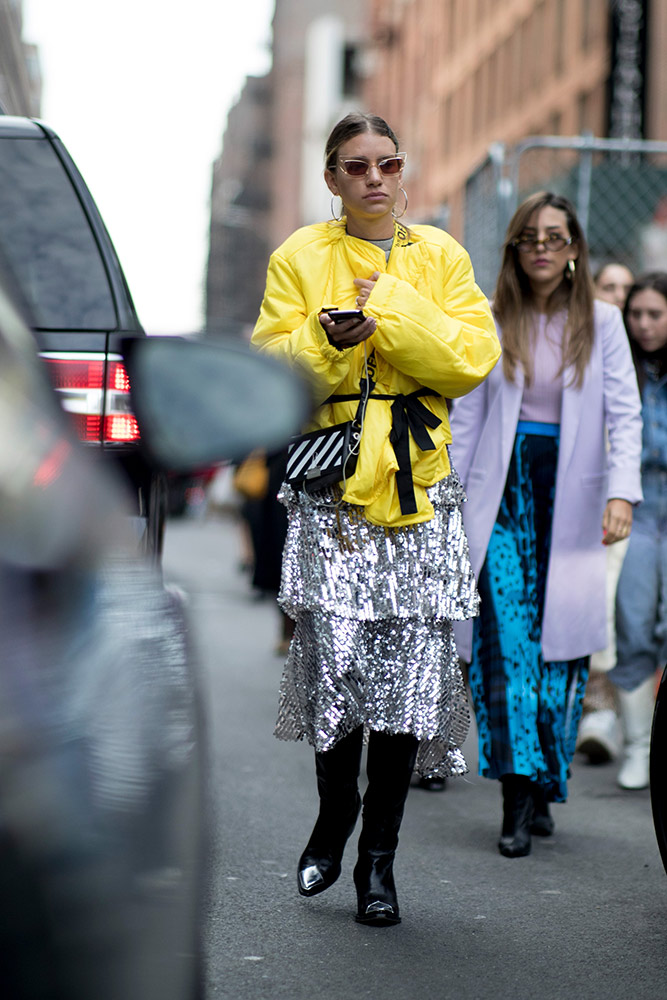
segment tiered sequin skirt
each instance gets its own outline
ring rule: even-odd
[[[362,725],[368,730],[414,734],[420,741],[416,769],[420,774],[448,776],[467,772],[461,748],[470,724],[468,701],[450,623],[477,615],[479,602],[461,516],[464,492],[455,472],[427,491],[435,512],[428,522],[392,529],[369,524],[361,507],[341,502],[338,488],[322,491],[313,498],[284,485],[280,497],[288,512],[288,533],[284,552],[280,605],[297,622],[282,678],[276,736],[287,741],[306,738],[317,751],[327,751],[342,737]]]

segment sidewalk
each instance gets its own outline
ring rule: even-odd
[[[351,880],[355,836],[349,844],[341,879],[325,894],[309,900],[297,896],[294,867],[312,826],[317,807],[312,751],[307,745],[277,742],[272,736],[282,662],[273,653],[278,627],[277,611],[269,602],[255,602],[237,566],[239,549],[235,526],[228,518],[211,517],[207,522],[171,522],[166,535],[165,574],[189,593],[191,621],[201,659],[210,728],[215,809],[215,856],[210,876],[209,997],[216,1000],[349,1000],[381,996],[401,1000],[649,1000],[667,996],[667,967],[664,942],[667,884],[653,833],[648,792],[624,792],[615,785],[615,765],[594,767],[575,759],[568,804],[555,806],[556,836],[535,841],[529,858],[505,859],[496,851],[502,809],[498,783],[476,777],[474,731],[464,745],[471,773],[449,782],[445,793],[410,790],[395,871],[404,923],[388,929],[363,928],[353,922],[354,892]]]

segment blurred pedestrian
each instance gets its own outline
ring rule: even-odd
[[[499,851],[510,858],[529,854],[532,834],[547,836],[555,829],[548,803],[564,801],[591,653],[606,645],[605,549],[630,533],[633,505],[641,499],[639,464],[641,441],[640,401],[628,342],[619,310],[594,299],[585,238],[569,200],[543,191],[524,201],[509,223],[493,305],[504,359],[481,387],[453,404],[453,460],[468,493],[465,516],[473,568],[478,575],[481,604],[480,618],[458,628],[460,654],[470,661],[469,678],[478,726],[480,774],[502,782],[503,819]]]
[[[269,477],[265,451],[257,448],[234,466],[232,481],[233,488],[241,501],[239,508],[240,521],[241,549],[240,570],[253,576],[255,564],[255,553],[261,504],[267,494]]]
[[[616,262],[608,262],[598,269],[594,276],[595,297],[612,304],[623,310],[628,293],[634,279],[633,273],[626,265]]]
[[[252,586],[258,598],[276,600],[280,585],[283,548],[287,529],[287,518],[284,506],[278,501],[277,494],[284,478],[287,455],[286,450],[268,454],[262,450],[257,450],[240,463],[234,477],[235,487],[244,499],[241,509],[241,523],[244,530],[245,550],[244,561],[249,572]],[[276,653],[281,656],[286,655],[293,632],[293,621],[278,606],[279,634],[275,648]]]
[[[364,728],[369,734],[362,830],[354,875],[359,923],[393,925],[400,921],[392,865],[413,766],[422,774],[462,774],[466,769],[460,748],[470,722],[450,621],[476,613],[478,601],[461,520],[462,491],[448,458],[449,427],[446,399],[469,391],[488,374],[501,353],[487,301],[475,283],[468,255],[450,236],[436,228],[398,223],[408,204],[402,181],[405,157],[389,124],[375,115],[351,113],[335,126],[327,142],[324,177],[332,196],[332,220],[298,230],[272,255],[261,313],[253,335],[254,345],[296,366],[310,379],[318,404],[311,427],[323,429],[353,419],[364,401],[357,467],[339,483],[311,492],[286,486],[281,494],[289,514],[280,601],[297,623],[283,677],[276,735],[283,739],[307,739],[314,747],[321,811],[298,865],[298,890],[307,897],[324,891],[338,879],[345,844],[354,829],[360,807],[358,780]],[[361,316],[334,323],[335,308],[364,310]]]
[[[642,400],[643,432],[641,469],[644,500],[636,512],[631,539],[619,578],[616,601],[617,619],[617,664],[608,676],[617,685],[625,739],[624,758],[618,777],[619,786],[626,789],[646,788],[649,783],[649,751],[657,672],[667,661],[667,272],[655,272],[639,278],[630,289],[624,312],[624,316],[636,367]]]
[[[617,704],[616,688],[607,675],[616,662],[615,604],[618,578],[628,545],[629,539],[623,539],[607,548],[606,590],[607,612],[607,644],[604,649],[596,652],[590,657],[590,669],[584,697],[582,715],[578,732],[576,750],[588,758],[589,763],[596,765],[611,762],[621,753],[622,736]],[[599,269],[594,276],[595,297],[615,305],[622,310],[634,278],[628,267],[618,262],[608,262]]]

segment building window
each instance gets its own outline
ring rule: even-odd
[[[539,3],[536,8],[533,17],[533,40],[532,44],[533,50],[531,55],[532,61],[532,85],[537,87],[543,82],[544,76],[545,28],[545,3]]]
[[[580,0],[581,4],[581,48],[584,53],[589,49],[591,42],[591,0]]]
[[[555,23],[554,30],[555,52],[555,71],[558,76],[564,71],[565,57],[565,0],[555,0]]]
[[[489,62],[489,103],[488,103],[490,123],[495,122],[498,115],[500,79],[499,72],[499,55],[497,49],[491,55]]]
[[[357,46],[346,44],[343,51],[343,95],[346,97],[354,97],[358,95],[360,87],[359,78],[359,74],[357,68]]]

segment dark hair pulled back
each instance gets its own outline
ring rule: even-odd
[[[337,154],[340,146],[350,139],[361,134],[369,133],[388,137],[393,142],[396,152],[399,152],[399,145],[397,137],[386,121],[378,115],[360,112],[351,112],[338,122],[333,128],[327,140],[325,151],[325,161],[327,169],[335,171]]]

